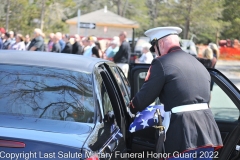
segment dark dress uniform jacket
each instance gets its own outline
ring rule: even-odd
[[[145,109],[148,106],[158,97],[163,104],[165,111],[170,111],[174,107],[191,104],[204,103],[209,103],[210,99],[210,75],[204,66],[194,57],[182,51],[180,47],[173,47],[166,55],[157,58],[153,60],[144,83],[140,91],[137,93],[132,102],[133,107],[141,111]],[[170,123],[170,125],[166,134],[165,148],[167,153],[172,153],[176,151],[181,152],[188,150],[209,146],[216,147],[222,147],[222,142],[220,133],[210,108],[205,110],[192,111],[176,113],[172,113]]]

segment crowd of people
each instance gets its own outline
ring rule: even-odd
[[[0,40],[0,49],[7,50],[16,50],[37,51],[43,51],[61,53],[65,53],[76,54],[92,56],[93,55],[97,57],[102,58],[96,46],[98,46],[97,41],[94,37],[85,37],[81,39],[79,35],[74,35],[74,38],[67,34],[63,34],[60,32],[54,33],[50,33],[48,37],[46,37],[44,33],[39,28],[34,29],[32,40],[29,35],[24,36],[20,34],[17,34],[12,31],[7,32],[3,32],[0,30],[1,37]],[[87,50],[91,48],[94,48],[92,54],[88,50],[87,54]],[[93,44],[96,43],[96,45]]]
[[[107,41],[103,50],[96,36],[92,36],[86,37],[81,37],[77,34],[71,36],[68,34],[63,34],[60,32],[54,33],[50,33],[47,38],[40,28],[34,28],[32,39],[29,35],[25,35],[25,38],[22,34],[14,33],[13,31],[5,32],[0,27],[0,36],[1,34],[0,43],[0,49],[3,50],[41,51],[61,53],[76,54],[85,56],[90,57],[94,57],[106,59],[115,62],[123,71],[126,76],[127,76],[129,68],[129,64],[131,51],[129,42],[127,40],[127,33],[124,31],[119,34],[119,36],[114,36],[111,40]],[[149,50],[150,46],[146,45],[143,50],[143,56],[136,60],[136,62],[143,63],[151,63],[153,57]]]
[[[0,36],[1,34],[0,43],[0,49],[5,50],[15,50],[38,51],[43,51],[61,53],[77,54],[89,57],[94,57],[106,59],[114,62],[122,69],[126,76],[128,72],[129,68],[129,62],[131,51],[130,46],[127,40],[127,33],[123,31],[118,36],[114,36],[111,40],[106,43],[103,50],[96,36],[92,36],[86,37],[81,37],[77,34],[71,36],[68,34],[63,34],[60,32],[54,33],[50,33],[48,37],[38,28],[34,29],[32,40],[28,34],[24,36],[21,34],[17,34],[12,31],[6,32],[0,28]],[[211,42],[208,47],[204,50],[203,54],[203,58],[198,58],[203,65],[208,68],[214,68],[219,57],[219,50],[217,45]],[[151,44],[147,43],[143,45],[142,53],[141,57],[137,58],[134,63],[146,63],[150,64],[153,59],[153,54],[150,52]]]

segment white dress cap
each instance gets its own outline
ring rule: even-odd
[[[145,32],[145,35],[151,39],[151,42],[153,39],[157,39],[157,40],[171,34],[178,34],[182,32],[182,29],[178,27],[159,27],[151,29],[150,29]]]

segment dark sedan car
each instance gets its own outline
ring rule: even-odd
[[[114,63],[100,59],[68,54],[40,52],[0,51],[0,159],[86,159],[90,160],[101,159],[117,159],[140,158],[143,156],[143,151],[150,153],[144,154],[144,158],[155,158],[150,154],[154,149],[154,128],[147,129],[131,134],[128,130],[129,125],[132,121],[128,114],[126,109],[129,104],[130,100],[140,88],[144,80],[149,65],[136,64],[131,67],[131,89],[127,80],[122,72]],[[240,95],[239,91],[226,77],[216,70],[209,70],[215,84],[213,88],[210,106],[220,129],[225,147],[216,155],[222,160],[227,160],[234,155],[234,151],[240,139],[239,113],[240,105]],[[158,99],[153,103],[158,103]]]

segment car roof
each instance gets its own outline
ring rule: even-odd
[[[103,59],[91,57],[87,57],[80,55],[70,54],[60,53],[46,52],[30,51],[26,51],[6,50],[0,50],[0,64],[9,64],[20,65],[41,66],[55,68],[63,69],[82,72],[92,73],[94,66],[98,63],[108,62],[109,61]]]

